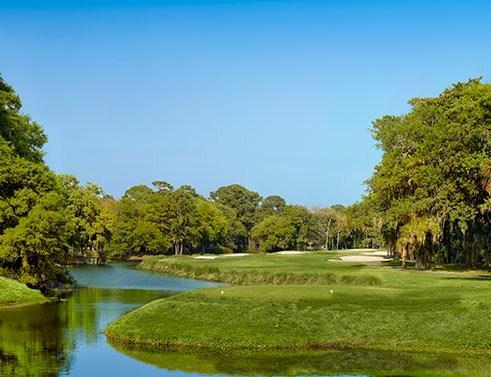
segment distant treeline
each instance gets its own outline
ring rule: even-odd
[[[324,249],[383,246],[404,262],[415,260],[417,267],[426,267],[435,262],[486,265],[490,264],[491,203],[491,86],[477,80],[456,84],[436,98],[410,100],[413,109],[403,116],[386,116],[374,122],[372,133],[384,156],[368,184],[368,193],[360,202],[348,207],[338,206],[311,209],[286,203],[284,199],[276,195],[265,197],[240,185],[223,186],[204,198],[187,185],[175,189],[166,181],[156,181],[151,188],[143,185],[132,187],[118,200],[106,195],[101,188],[93,184],[81,186],[75,177],[55,174],[44,163],[42,149],[47,139],[41,127],[21,112],[21,101],[12,88],[0,78],[0,272],[36,287],[49,288],[66,280],[66,264],[78,258],[121,258],[146,254],[225,253],[231,252]]]
[[[129,189],[119,201],[114,201],[114,207],[111,237],[104,252],[111,256],[127,257],[132,255],[172,253],[176,255],[199,252],[208,253],[226,253],[246,251],[262,251],[266,252],[297,249],[301,250],[327,248],[331,249],[370,246],[373,241],[368,227],[353,216],[356,207],[347,208],[339,206],[311,210],[301,206],[287,205],[284,199],[276,195],[263,198],[257,193],[237,184],[222,187],[211,193],[208,199],[200,195],[190,186],[182,186],[176,189],[166,182],[158,181],[153,183],[154,189],[144,186],[136,186]]]
[[[280,196],[263,197],[239,185],[221,187],[206,198],[200,195],[190,186],[182,186],[176,189],[164,181],[153,182],[153,189],[143,185],[130,188],[119,201],[107,195],[94,183],[81,186],[74,176],[54,174],[44,162],[42,149],[47,139],[40,125],[21,113],[22,102],[13,89],[0,76],[0,273],[46,290],[68,281],[65,265],[78,259],[122,258],[146,254],[179,254],[200,252],[215,253],[243,251],[274,251],[284,249],[314,249],[325,247],[330,249],[372,245],[372,235],[361,220],[351,215],[360,212],[357,206],[346,208],[341,206],[312,210],[299,206],[287,205]]]

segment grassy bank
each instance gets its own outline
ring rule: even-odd
[[[225,350],[266,350],[363,349],[440,352],[465,352],[491,355],[491,296],[488,277],[469,274],[441,274],[400,271],[386,268],[334,261],[323,252],[298,256],[262,255],[204,260],[189,258],[157,258],[144,260],[144,268],[156,267],[179,276],[220,279],[227,281],[247,284],[200,290],[155,301],[124,316],[111,324],[106,331],[109,338],[118,343],[148,345],[153,347]],[[285,276],[281,279],[254,278],[256,274],[260,276]],[[305,277],[316,275],[318,280],[310,280]],[[289,276],[302,277],[300,282]],[[370,278],[357,279],[362,276]]]
[[[175,276],[244,285],[270,284],[274,285],[285,284],[309,285],[341,283],[346,284],[369,285],[382,285],[381,278],[368,269],[363,269],[363,265],[346,263],[340,263],[337,257],[343,254],[318,252],[301,255],[255,254],[239,257],[222,257],[215,259],[198,259],[189,256],[181,257],[145,257],[139,267],[151,271],[171,274]]]
[[[14,280],[3,277],[0,277],[0,306],[21,305],[25,304],[38,303],[46,301],[46,299],[39,291],[28,288],[27,286]]]

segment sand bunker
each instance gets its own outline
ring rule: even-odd
[[[306,252],[300,251],[281,251],[279,252],[273,253],[272,255],[276,254],[287,255],[297,255],[306,254]]]
[[[194,256],[193,259],[214,260],[212,259],[214,259],[226,257],[240,257],[250,255],[246,253],[234,253],[236,254],[231,254],[213,255],[202,255]]]
[[[386,258],[382,256],[374,255],[373,256],[369,255],[352,255],[348,256],[342,256],[339,258],[343,261],[350,262],[365,262],[363,263],[370,262],[378,262],[390,260],[389,258]],[[365,253],[368,254],[373,254],[371,253]]]
[[[383,251],[367,252],[363,253],[363,255],[372,256],[378,256],[387,257],[387,251],[385,251],[381,250]]]

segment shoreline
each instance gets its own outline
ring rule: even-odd
[[[191,257],[165,258],[160,260],[159,269],[168,274],[202,279],[210,278],[233,285],[223,287],[202,289],[151,302],[117,319],[106,328],[106,334],[111,341],[122,344],[145,345],[160,349],[200,349],[213,351],[254,350],[334,350],[363,348],[405,351],[470,353],[489,356],[491,321],[485,321],[491,311],[485,281],[475,280],[472,276],[452,277],[408,272],[345,262],[331,264],[324,254],[314,253],[308,256],[250,256],[241,260],[237,258],[208,260],[196,260]],[[381,283],[374,285],[368,283],[359,276],[371,276]],[[301,276],[301,283],[295,282],[292,275]],[[477,326],[481,329],[479,333],[467,331]],[[449,323],[449,326],[434,326],[433,323]],[[319,280],[308,280],[313,276]]]

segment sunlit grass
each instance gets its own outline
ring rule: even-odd
[[[39,291],[28,288],[27,286],[14,280],[9,279],[4,277],[0,277],[0,306],[34,303],[46,301],[46,299]]]
[[[228,281],[236,280],[239,285],[199,290],[156,301],[132,312],[111,324],[107,331],[110,338],[123,343],[145,344],[165,348],[247,349],[256,350],[295,349],[338,349],[355,348],[406,351],[491,353],[491,294],[487,277],[463,274],[445,274],[395,270],[391,268],[333,261],[325,252],[298,256],[260,255],[209,260],[199,260],[191,258],[151,258],[146,267],[158,266],[160,270],[179,275],[204,278],[212,276]],[[308,280],[316,275],[319,280]],[[371,278],[364,281],[363,276]]]

